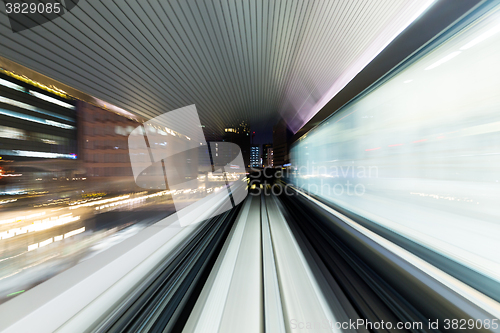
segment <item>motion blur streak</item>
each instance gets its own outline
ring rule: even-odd
[[[498,6],[487,17],[472,25],[416,61],[410,61],[394,74],[346,105],[298,141],[291,150],[293,170],[290,180],[297,186],[325,201],[379,224],[400,235],[476,272],[496,282],[500,282],[500,209],[499,203],[500,133],[500,34],[498,27],[500,15]]]

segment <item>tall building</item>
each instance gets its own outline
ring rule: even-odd
[[[223,141],[235,143],[240,147],[245,166],[250,168],[250,148],[251,142],[250,131],[248,125],[244,122],[242,122],[236,126],[229,126],[225,128],[223,135]]]
[[[267,156],[265,162],[265,166],[268,167],[274,167],[274,163],[273,148],[267,148]]]
[[[263,165],[264,167],[271,166],[268,164],[269,154],[269,149],[272,149],[272,144],[270,143],[266,144],[265,143],[262,147],[262,157]]]
[[[287,126],[286,122],[282,118],[273,128],[273,144],[274,162],[274,166],[281,166],[285,164],[289,163],[289,142],[293,134]]]
[[[262,159],[261,154],[260,145],[251,145],[250,152],[250,165],[253,169],[254,168],[262,167]]]

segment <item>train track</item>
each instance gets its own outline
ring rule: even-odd
[[[98,332],[252,332],[291,332],[302,329],[337,332],[357,331],[362,332],[429,332],[454,331],[445,327],[445,319],[486,320],[495,318],[472,298],[468,298],[429,272],[430,263],[418,265],[411,252],[384,238],[362,225],[303,193],[294,189],[294,196],[282,196],[251,195],[237,208],[209,220],[157,269],[154,274],[93,331]]]

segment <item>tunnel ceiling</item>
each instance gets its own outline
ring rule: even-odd
[[[240,120],[247,120],[255,130],[269,130],[281,115],[295,132],[306,122],[432,2],[419,0],[271,1],[143,1],[106,0],[102,1],[81,1],[69,12],[51,22],[17,33],[11,32],[8,18],[2,9],[0,17],[0,55],[84,92],[144,117],[150,118],[183,106],[196,104],[202,122],[209,131],[221,132],[224,127]]]

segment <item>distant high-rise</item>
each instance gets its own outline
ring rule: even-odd
[[[272,150],[272,144],[270,143],[266,144],[265,143],[262,147],[262,154],[263,166],[265,167],[272,166],[269,162],[270,153]]]
[[[266,166],[270,167],[274,167],[274,163],[273,148],[268,148],[268,154],[267,152],[268,158],[267,156]]]
[[[262,167],[261,153],[260,146],[260,145],[251,145],[250,152],[250,163],[251,167],[255,168]]]
[[[223,141],[235,143],[240,147],[242,154],[245,166],[248,167],[250,166],[250,131],[249,127],[247,123],[243,121],[236,126],[229,126],[225,128],[223,135]]]

